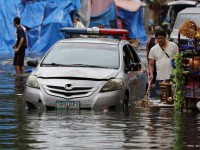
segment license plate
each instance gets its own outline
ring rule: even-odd
[[[80,107],[80,102],[78,101],[57,101],[56,104],[56,109],[59,109],[57,110],[62,109],[62,110],[69,109],[79,109]]]

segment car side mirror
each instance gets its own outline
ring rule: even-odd
[[[38,60],[32,59],[34,60],[29,60],[27,61],[27,65],[31,67],[37,67],[38,63]]]
[[[131,64],[132,70],[133,71],[140,71],[141,69],[141,64],[139,63],[133,63]]]

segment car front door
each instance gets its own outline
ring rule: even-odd
[[[137,93],[136,96],[137,96],[136,98],[140,100],[140,99],[144,98],[144,96],[146,92],[147,82],[148,78],[147,80],[147,70],[143,63],[141,61],[133,47],[129,44],[127,44],[127,46],[130,52],[134,63],[140,63],[141,65],[141,69],[138,71],[136,71],[134,72],[137,78],[136,85],[137,85],[136,90],[137,88],[136,93]]]
[[[126,43],[123,47],[123,55],[124,67],[124,71],[126,75],[126,79],[125,79],[126,81],[125,82],[127,87],[126,88],[128,89],[129,93],[129,102],[133,103],[133,100],[136,100],[138,96],[137,89],[137,83],[139,76],[137,75],[137,71],[133,71],[131,65],[131,64],[135,62],[134,61],[131,53],[129,48],[128,47]]]

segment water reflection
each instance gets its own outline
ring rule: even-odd
[[[39,110],[33,111],[27,111],[26,106],[22,99],[26,77],[15,77],[10,70],[14,69],[10,64],[5,68],[5,63],[4,66],[0,66],[0,70],[4,71],[0,73],[0,142],[0,149],[17,149],[21,150],[26,149],[57,149],[61,150],[70,149],[80,150],[109,149],[131,150],[138,149],[147,150],[151,149],[166,150],[176,149],[180,150],[195,149],[200,149],[200,127],[200,112],[190,112],[181,114],[171,109],[163,109],[154,112],[148,111],[143,111],[139,109],[131,109],[125,112],[107,111],[100,111],[98,112],[86,110],[74,111],[43,111]]]
[[[174,115],[174,120],[176,125],[175,127],[176,139],[174,144],[174,148],[179,149],[190,149],[194,150],[200,149],[200,130],[199,126],[200,122],[200,114],[198,113],[199,114],[192,112],[193,113],[183,114],[183,115],[177,112]]]
[[[26,127],[27,122],[25,116],[25,112],[24,105],[22,105],[22,101],[20,97],[16,96],[16,92],[22,94],[22,91],[19,90],[23,87],[23,79],[17,79],[12,75],[8,73],[3,73],[5,74],[1,74],[1,81],[0,92],[1,90],[0,97],[1,97],[0,102],[0,131],[0,148],[7,149],[14,149],[12,148],[21,149],[27,149],[31,147],[24,141],[27,141],[29,135],[27,130]]]
[[[28,125],[32,132],[37,134],[31,135],[31,139],[34,139],[43,143],[41,144],[29,144],[34,147],[42,149],[52,147],[57,147],[60,149],[66,149],[62,147],[69,147],[73,149],[145,149],[173,149],[175,137],[173,126],[173,114],[171,110],[161,110],[161,112],[154,113],[148,112],[144,112],[133,109],[127,114],[123,112],[105,112],[107,113],[100,112],[86,111],[82,110],[77,112],[66,112],[66,116],[62,114],[61,116],[54,112],[47,112],[35,114],[36,112],[31,113],[27,115],[27,119],[31,122]]]
[[[15,88],[15,92],[17,96],[22,96],[24,90],[25,80],[26,78],[23,76],[16,76],[15,78],[15,82],[14,83],[15,87],[13,88]]]

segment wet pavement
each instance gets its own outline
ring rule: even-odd
[[[0,59],[0,123],[0,149],[11,150],[41,149],[78,150],[91,150],[110,149],[131,150],[139,149],[144,150],[154,149],[163,150],[170,150],[174,149],[181,150],[189,150],[200,149],[200,112],[184,112],[183,114],[176,112],[171,108],[162,108],[158,111],[146,111],[136,108],[131,108],[125,111],[92,111],[88,110],[72,111],[42,111],[38,110],[34,111],[28,111],[25,104],[22,99],[25,81],[27,76],[23,77],[14,77],[14,69],[12,65],[12,54],[5,57],[1,54]],[[145,54],[140,50],[142,59],[145,59]],[[32,55],[33,59],[38,56]],[[26,66],[26,70],[31,69]]]

